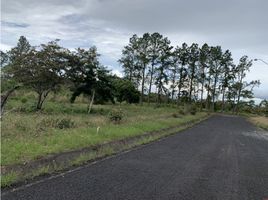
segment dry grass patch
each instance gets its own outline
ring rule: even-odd
[[[268,130],[268,117],[261,116],[257,116],[255,117],[251,117],[250,120],[252,122],[257,126],[262,128]]]

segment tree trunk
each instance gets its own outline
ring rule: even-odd
[[[209,109],[210,108],[209,104],[210,104],[209,100],[210,101],[209,97],[210,93],[210,85],[211,79],[211,75],[209,75],[208,87],[207,92],[207,97],[206,101],[207,99],[206,104],[206,109]]]
[[[233,113],[234,115],[235,111],[236,103],[235,105],[236,96],[234,94],[233,105]]]
[[[225,108],[225,87],[223,90],[222,96],[223,94],[222,99],[222,108],[221,112],[224,112]]]
[[[95,90],[93,90],[93,93],[91,98],[90,103],[88,107],[88,114],[91,112],[94,100],[95,94]]]
[[[205,75],[205,71],[203,66],[203,73],[202,71],[203,75],[202,73],[203,78],[202,76],[201,90],[201,106],[200,110],[202,111],[203,107],[203,95],[204,89]]]
[[[38,98],[37,107],[36,105],[36,110],[41,110],[42,108],[42,106],[44,102],[50,91],[48,90],[49,91],[44,91],[37,94],[39,94]]]
[[[190,102],[192,100],[192,96],[193,84],[193,80],[194,76],[193,78],[194,74],[194,69],[192,73],[191,72],[190,82],[190,86],[189,91],[190,89],[189,94]]]
[[[154,71],[154,62],[152,62],[151,70],[150,77],[149,87],[148,96],[148,103],[150,103],[150,98],[152,83]]]
[[[175,82],[175,77],[176,71],[174,71],[172,79],[172,86],[171,97],[172,101],[173,101],[175,90],[175,86],[174,88]]]
[[[6,92],[6,94],[2,94],[1,97],[1,109],[0,113],[1,111],[0,116],[2,117],[4,111],[4,107],[6,104],[9,97],[14,91],[20,87],[21,86],[14,86],[14,87]]]
[[[141,94],[140,103],[142,106],[143,102],[144,91],[145,77],[145,63],[144,66],[142,76],[142,83]]]
[[[215,111],[215,97],[216,91],[217,77],[217,73],[214,79],[213,89],[212,100],[212,110]]]
[[[243,80],[243,76],[244,70],[241,71],[241,76],[239,77],[241,77],[239,82],[240,86],[238,92],[237,102],[235,110],[236,114],[238,114],[239,110],[239,106],[241,94],[242,89],[243,85],[242,84]]]
[[[182,77],[183,65],[180,70],[179,84],[178,87],[178,98],[177,103],[179,106],[180,100],[180,96],[182,85]]]

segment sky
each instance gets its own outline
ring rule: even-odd
[[[122,48],[127,45],[130,37],[134,34],[141,35],[146,32],[157,32],[169,38],[173,46],[181,45],[184,42],[190,44],[194,42],[200,45],[207,43],[212,46],[216,45],[220,45],[224,50],[228,49],[232,52],[235,63],[238,63],[240,57],[247,54],[251,60],[257,58],[268,62],[268,0],[45,0],[2,0],[1,7],[1,50],[7,50],[16,45],[18,38],[22,35],[26,36],[31,45],[36,45],[60,38],[60,44],[64,47],[72,49],[79,47],[86,48],[95,45],[101,55],[101,62],[115,73],[119,75],[122,74],[122,69],[117,61],[121,55]],[[258,98],[268,98],[268,66],[260,61],[254,61],[251,70],[246,79],[249,81],[258,79],[262,82],[259,88],[254,89],[255,96]]]

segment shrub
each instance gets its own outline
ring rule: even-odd
[[[172,113],[172,117],[177,118],[178,116],[178,114],[176,113]]]
[[[180,109],[179,108],[179,112],[178,110],[179,114],[184,115],[185,115],[185,114],[184,110]]]
[[[109,117],[110,121],[114,122],[115,123],[120,123],[122,121],[123,117],[123,113],[121,109],[117,110],[114,110],[109,113]]]
[[[58,119],[45,118],[47,119],[43,119],[38,125],[39,128],[42,129],[46,128],[47,127],[63,129],[76,127],[75,126],[75,122],[68,118],[61,118],[63,119],[56,118]]]
[[[190,110],[190,114],[195,115],[197,111],[197,110],[196,106],[191,106]]]
[[[25,104],[28,100],[27,98],[22,98],[21,101],[21,103]]]
[[[72,120],[67,118],[62,118],[64,119],[59,119],[56,124],[56,127],[55,128],[63,129],[66,128],[72,128],[76,125],[75,124]]]

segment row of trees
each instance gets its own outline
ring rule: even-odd
[[[41,109],[45,100],[50,92],[57,92],[63,84],[67,86],[72,92],[71,102],[74,102],[77,96],[81,94],[86,94],[89,98],[88,113],[90,111],[95,98],[102,102],[109,101],[113,102],[117,101],[121,102],[126,101],[130,103],[134,103],[138,102],[143,103],[146,99],[149,103],[154,101],[159,104],[164,102],[181,104],[186,102],[188,103],[199,102],[201,110],[203,108],[215,110],[215,106],[216,102],[221,102],[222,112],[226,107],[226,102],[234,111],[238,112],[241,98],[249,98],[253,97],[252,89],[261,83],[257,80],[249,82],[245,81],[246,74],[252,65],[252,61],[247,56],[243,56],[237,65],[234,64],[230,50],[223,51],[220,46],[210,46],[205,44],[200,47],[195,43],[188,45],[184,42],[182,46],[172,47],[169,39],[158,33],[150,34],[146,33],[140,37],[133,35],[130,39],[129,44],[122,49],[122,56],[119,62],[122,66],[124,71],[124,78],[120,78],[110,73],[99,61],[99,55],[95,46],[88,49],[77,48],[74,52],[60,46],[59,47],[58,40],[32,47],[24,36],[20,37],[17,46],[6,52],[1,52],[1,87],[2,91],[1,102],[1,114],[9,96],[13,91],[22,86],[31,89],[36,92],[38,96],[36,106],[37,111]]]
[[[41,109],[45,100],[50,92],[57,92],[60,88],[63,85],[67,86],[72,92],[71,102],[74,102],[77,96],[81,94],[86,94],[89,98],[88,112],[90,112],[93,102],[96,98],[100,101],[109,101],[114,102],[115,98],[118,102],[126,101],[130,103],[138,102],[139,98],[139,93],[131,82],[113,75],[103,66],[99,63],[99,55],[96,48],[92,47],[87,50],[79,48],[75,51],[71,51],[58,45],[58,41],[54,41],[35,47],[31,46],[25,37],[21,36],[16,47],[7,52],[1,52],[1,87],[2,93],[1,100],[1,114],[9,96],[14,90],[20,87],[28,88],[36,92],[38,96],[36,106],[37,111]]]
[[[232,105],[232,109],[238,113],[241,98],[253,98],[253,88],[261,83],[257,80],[246,82],[245,80],[246,74],[252,65],[252,60],[249,60],[247,56],[243,56],[237,65],[234,64],[231,52],[229,50],[223,51],[220,46],[211,46],[204,44],[200,47],[195,43],[188,45],[184,43],[180,46],[174,48],[170,44],[170,40],[158,33],[150,34],[146,33],[142,36],[133,35],[130,39],[129,44],[123,48],[121,60],[119,60],[124,70],[124,76],[136,86],[141,91],[140,104],[145,100],[144,95],[147,94],[147,100],[150,104],[152,100],[151,96],[153,87],[155,87],[157,92],[157,102],[160,104],[164,96],[167,101],[175,101],[179,104],[182,102],[200,102],[201,110],[204,106],[205,108],[215,110],[215,102],[221,100],[222,112],[225,108],[226,102]]]

